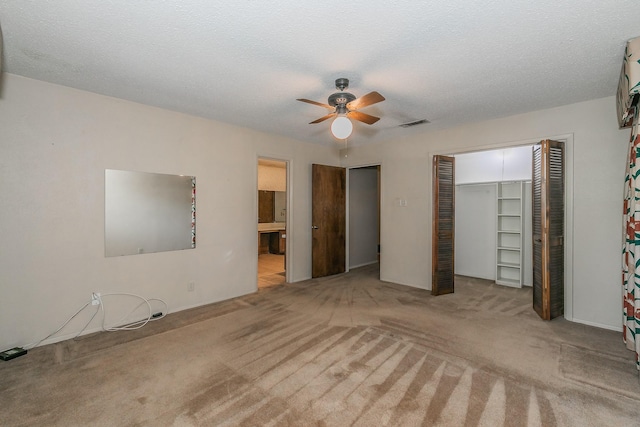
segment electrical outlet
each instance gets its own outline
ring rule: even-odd
[[[193,292],[195,289],[195,282],[189,282],[187,286],[187,289],[189,292]]]
[[[94,292],[91,297],[92,305],[100,305],[100,298],[101,294],[99,293]]]

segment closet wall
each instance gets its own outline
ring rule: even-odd
[[[455,274],[492,280],[496,280],[496,214],[496,183],[506,181],[531,181],[531,145],[506,149],[460,154],[455,156],[456,167],[455,258]],[[531,187],[529,182],[525,187],[524,198],[525,202],[524,215],[524,241],[523,284],[530,286],[532,282],[531,239]]]

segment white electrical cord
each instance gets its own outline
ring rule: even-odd
[[[90,300],[89,302],[85,303],[79,310],[68,319],[55,331],[43,338],[38,341],[34,344],[32,345],[30,344],[24,347],[26,349],[30,349],[34,348],[40,344],[43,341],[51,337],[56,334],[61,330],[83,310],[92,303],[91,302]],[[95,317],[95,312],[94,315],[91,320]],[[86,324],[83,329],[83,331],[86,327]],[[96,312],[97,314],[97,309]]]
[[[94,294],[99,302],[99,306],[86,324],[74,338],[74,339],[82,334],[93,320],[100,310],[103,316],[101,327],[103,331],[119,331],[140,329],[149,322],[161,319],[166,316],[168,309],[168,304],[163,300],[155,298],[147,299],[139,295],[127,293],[111,293],[102,295]],[[143,301],[121,319],[115,324],[121,324],[121,326],[105,326],[106,312],[102,298],[106,296],[126,296],[138,298]],[[55,335],[71,322],[76,316],[93,303],[93,298],[79,309],[56,330],[50,334],[33,344],[29,344],[23,348],[27,349],[31,349],[36,347],[45,340]],[[147,305],[149,312],[147,317],[141,320],[122,325],[121,323],[132,314],[140,307],[145,304]],[[165,310],[161,311],[159,316],[155,317],[151,306],[150,301],[159,301],[165,306]]]
[[[99,310],[97,307],[94,313],[91,318],[85,325],[78,334],[77,333],[73,339],[76,340],[88,326],[93,320],[97,314],[98,314]]]
[[[135,294],[125,293],[111,293],[109,294],[99,295],[98,298],[102,312],[103,312],[102,327],[103,330],[112,332],[116,331],[133,330],[139,329],[146,325],[150,321],[154,321],[163,318],[166,314],[168,307],[167,303],[163,300],[154,298],[150,299],[146,299],[143,297]],[[120,319],[116,324],[120,324],[121,326],[112,326],[108,327],[105,325],[106,315],[104,301],[101,299],[106,296],[116,296],[114,295],[125,296],[129,296],[141,299],[143,301],[135,307],[127,314]],[[136,321],[122,325],[121,323],[137,310],[142,304],[146,304],[149,310],[147,318],[142,320]],[[153,312],[150,301],[159,301],[166,307],[159,317],[153,317]]]

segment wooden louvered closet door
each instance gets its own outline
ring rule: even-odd
[[[433,229],[432,234],[432,295],[440,295],[454,292],[454,231],[455,209],[455,188],[454,184],[455,170],[455,159],[451,157],[436,155],[433,160],[433,186],[434,208],[432,225]]]
[[[533,147],[532,199],[533,219],[533,307],[540,317],[548,321],[564,314],[564,143],[545,139]]]

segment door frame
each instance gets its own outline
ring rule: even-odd
[[[564,273],[565,277],[564,302],[564,316],[568,321],[573,321],[573,217],[573,187],[574,135],[570,134],[545,136],[523,140],[467,147],[441,149],[428,152],[428,157],[430,172],[428,176],[427,188],[433,188],[433,156],[438,155],[451,155],[516,147],[536,144],[545,139],[549,139],[563,142],[565,146],[565,210],[564,214],[565,228],[565,245],[564,258],[565,266]],[[433,210],[434,206],[433,195],[430,191],[429,206],[427,217],[430,225],[433,220]],[[431,257],[428,257],[428,289],[432,288],[431,272],[433,267]],[[433,242],[432,227],[428,227],[429,242]]]
[[[254,225],[256,240],[255,247],[257,248],[259,236],[258,229],[258,168],[259,160],[267,160],[285,163],[286,177],[286,226],[285,231],[286,235],[285,252],[285,281],[291,284],[292,277],[291,266],[294,265],[293,259],[295,251],[290,250],[293,234],[292,219],[293,221],[293,207],[292,186],[293,182],[291,175],[293,160],[283,156],[257,153],[254,165],[255,180],[254,207]],[[255,284],[257,290],[258,288],[258,275],[257,271],[258,265],[258,251],[256,249],[255,254],[255,263],[256,270],[255,275]]]
[[[354,165],[346,167],[346,226],[345,231],[346,235],[345,238],[346,246],[345,250],[346,252],[345,256],[346,260],[345,273],[350,271],[350,210],[350,170],[371,167],[375,166],[379,168],[379,177],[378,200],[379,206],[378,217],[379,229],[380,261],[382,260],[382,229],[383,225],[382,220],[383,192],[383,167],[382,162],[372,162],[374,163],[369,163]]]

